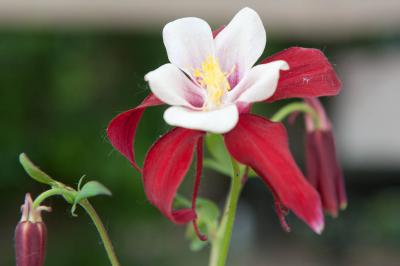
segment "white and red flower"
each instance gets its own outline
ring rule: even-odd
[[[191,209],[173,210],[172,206],[175,195],[191,163],[195,149],[197,150],[197,170],[193,201],[195,203],[202,167],[202,149],[204,133],[209,132],[224,134],[225,143],[229,152],[237,161],[254,169],[273,192],[279,205],[291,210],[311,227],[317,234],[322,231],[324,223],[320,197],[317,191],[308,183],[296,164],[289,150],[286,131],[283,125],[249,113],[251,105],[256,102],[271,102],[282,99],[297,97],[314,97],[336,95],[340,89],[340,83],[332,67],[322,52],[316,49],[293,47],[271,56],[257,65],[253,66],[262,54],[266,43],[266,34],[261,19],[255,11],[249,8],[245,8],[238,12],[229,24],[214,32],[206,22],[198,18],[185,18],[176,20],[167,24],[163,31],[164,42],[170,62],[147,74],[145,78],[152,92],[140,105],[135,108],[120,114],[111,121],[107,130],[108,136],[113,146],[129,160],[135,168],[142,172],[145,191],[148,198],[164,215],[174,222],[179,224],[197,220],[194,205]],[[144,110],[148,107],[163,104],[171,105],[164,113],[165,122],[175,127],[154,143],[145,159],[143,170],[136,163],[133,148],[136,129]]]

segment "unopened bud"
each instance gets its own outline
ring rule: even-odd
[[[16,228],[15,233],[16,266],[44,266],[47,232],[46,227],[41,218],[41,210],[51,211],[50,207],[40,206],[34,209],[30,194],[28,193],[25,197],[25,204],[21,207],[22,213],[22,217]]]

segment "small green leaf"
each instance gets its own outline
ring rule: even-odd
[[[72,216],[76,217],[77,216],[75,212],[77,204],[78,204],[83,200],[88,198],[91,197],[99,195],[106,195],[111,196],[112,194],[110,190],[103,185],[97,181],[90,181],[88,182],[80,188],[83,179],[84,179],[85,175],[80,178],[78,185],[78,190],[75,195],[72,203],[71,212]]]
[[[201,233],[206,235],[209,241],[213,241],[216,237],[218,224],[218,220],[220,216],[220,211],[216,204],[208,199],[198,198],[196,204],[197,217],[197,222],[199,229]],[[195,232],[192,224],[189,224],[187,228],[186,235],[187,239],[190,240],[190,247],[192,251],[198,251],[205,247],[209,242],[207,241],[201,241],[197,236]]]
[[[99,195],[106,195],[111,196],[112,194],[110,190],[103,185],[97,181],[89,181],[78,191],[75,197],[74,203],[76,204],[80,202],[82,200],[91,197]]]
[[[41,183],[43,183],[49,185],[56,185],[59,183],[53,179],[48,175],[44,172],[31,161],[25,153],[21,153],[19,157],[19,160],[21,164],[25,170],[28,174],[30,176],[35,180]]]
[[[220,215],[220,211],[217,205],[212,201],[207,199],[201,198],[197,198],[196,205],[196,209],[201,220],[205,220],[209,222],[216,222],[218,219]]]

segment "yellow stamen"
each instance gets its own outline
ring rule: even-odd
[[[208,56],[202,64],[200,69],[194,69],[193,75],[202,87],[207,90],[207,102],[205,108],[219,106],[221,103],[222,96],[231,89],[229,83],[227,79],[232,72],[228,73],[223,72],[220,66],[218,59],[212,56]]]

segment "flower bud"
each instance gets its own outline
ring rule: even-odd
[[[50,207],[41,206],[33,208],[32,200],[30,195],[28,192],[25,197],[25,203],[21,206],[22,213],[22,217],[16,228],[15,233],[16,266],[40,266],[44,265],[46,240],[47,236],[47,229],[41,218],[41,210],[51,211]]]
[[[317,189],[320,194],[322,203],[325,210],[333,217],[337,217],[340,210],[344,210],[347,205],[347,199],[343,173],[340,163],[337,159],[335,142],[331,123],[318,99],[314,98],[310,98],[305,100],[311,107],[315,109],[320,121],[320,124],[318,128],[314,124],[311,117],[308,115],[305,116],[306,128],[307,130],[305,144],[307,177],[311,184]]]

